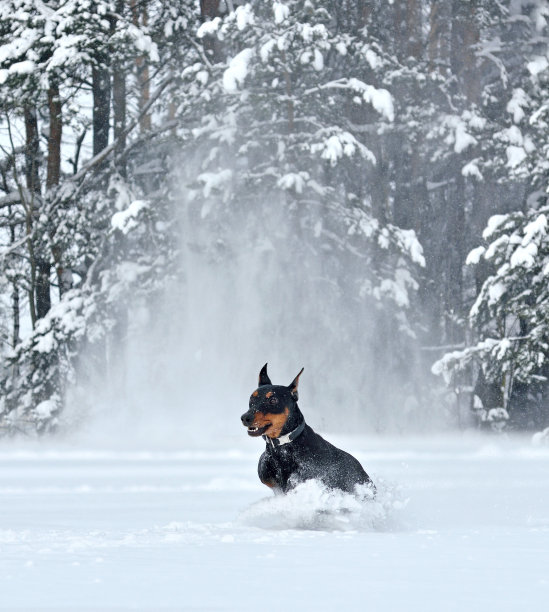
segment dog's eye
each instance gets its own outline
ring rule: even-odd
[[[269,404],[276,405],[278,403],[278,399],[275,397],[271,397],[269,401],[271,403]]]

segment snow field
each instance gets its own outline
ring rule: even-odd
[[[0,452],[0,609],[57,609],[236,610],[483,610],[546,610],[549,597],[549,448],[532,447],[527,439],[447,438],[432,440],[327,438],[355,454],[377,482],[380,493],[375,502],[360,504],[350,496],[330,494],[315,483],[307,483],[286,497],[275,497],[257,481],[256,464],[262,444],[254,440],[235,441],[234,450],[140,451],[77,450],[69,447],[10,447]]]

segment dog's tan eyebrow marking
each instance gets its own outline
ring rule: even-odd
[[[271,392],[270,390],[268,393],[267,392],[265,397],[267,398],[270,398],[273,394],[272,390]]]
[[[252,395],[253,397],[257,397],[259,394],[257,390],[253,392]]]

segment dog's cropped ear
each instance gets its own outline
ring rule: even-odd
[[[301,369],[301,370],[289,386],[290,391],[294,399],[297,400],[298,398],[298,389],[299,379],[301,375],[304,370],[304,368]]]
[[[272,383],[267,373],[267,363],[266,363],[261,370],[259,374],[259,379],[258,386],[271,385],[272,385]]]

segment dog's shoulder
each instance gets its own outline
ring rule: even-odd
[[[323,473],[322,479],[331,486],[345,490],[353,491],[355,484],[370,484],[372,481],[358,460],[351,454],[339,448],[325,439],[310,427],[305,439],[309,445],[307,450],[317,469]]]
[[[336,454],[343,451],[332,444],[315,431],[306,423],[304,432],[303,439],[309,451],[314,450],[330,454]]]

